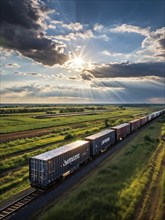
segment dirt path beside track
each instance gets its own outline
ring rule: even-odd
[[[163,172],[165,168],[165,142],[163,142],[162,147],[157,150],[152,160],[152,163],[149,165],[152,166],[152,170],[150,174],[150,177],[146,186],[144,190],[143,195],[136,209],[135,218],[133,219],[138,220],[153,220],[160,219],[157,217],[161,214],[159,213],[160,203],[160,199],[162,196],[161,182],[163,177]],[[161,153],[163,155],[161,158],[159,170],[156,168],[155,168],[158,162],[158,156],[159,158]],[[163,214],[164,216],[165,214],[165,210]],[[157,175],[154,174],[158,173],[157,174]]]
[[[45,135],[50,133],[54,130],[52,129],[56,129],[54,127],[50,127],[48,128],[39,129],[33,130],[23,131],[11,133],[5,134],[0,134],[0,143],[2,143],[13,140],[24,138],[30,138],[32,137]]]
[[[103,123],[105,119],[98,119],[94,120],[90,120],[92,121],[87,120],[79,123],[69,123],[66,125],[59,125],[51,127],[37,129],[24,131],[15,132],[4,134],[0,134],[0,143],[4,143],[10,141],[23,138],[30,138],[38,136],[40,136],[52,133],[55,129],[59,128],[63,128],[67,126],[74,128],[78,126],[78,124],[81,128],[81,124],[83,124],[87,122],[92,123],[96,123],[101,122]],[[123,115],[125,116],[108,117],[112,119],[117,119],[125,117],[129,117],[131,115]]]

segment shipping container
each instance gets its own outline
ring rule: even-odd
[[[124,123],[117,126],[111,128],[114,129],[116,132],[116,141],[122,140],[124,138],[129,134],[130,134],[130,123]]]
[[[52,150],[36,156],[30,158],[29,165],[30,167],[29,178],[32,186],[36,188],[45,188],[62,176],[67,173],[73,172],[76,169],[84,162],[90,158],[90,145],[89,141],[77,141],[72,143]]]
[[[152,117],[156,118],[157,116],[156,112],[153,113],[154,116]]]
[[[160,112],[158,111],[153,113],[154,114],[154,118],[158,117],[160,114]]]
[[[162,115],[165,111],[165,109],[162,109],[161,112]]]
[[[134,119],[136,120],[129,121],[130,125],[130,128],[131,132],[132,132],[139,129],[140,127],[140,119]]]
[[[148,122],[148,116],[143,116],[145,117],[140,118],[140,125],[142,126]]]
[[[159,111],[156,112],[156,117],[160,116],[159,115]]]
[[[160,110],[160,115],[163,114],[163,110]]]
[[[159,117],[161,113],[161,112],[159,110],[157,113]]]
[[[115,131],[110,129],[106,129],[106,130],[100,132],[96,134],[86,137],[85,140],[88,140],[90,143],[90,152],[92,157],[101,152],[102,151],[106,150],[109,147],[115,143]]]
[[[150,114],[146,117],[148,117],[148,121],[150,121],[154,119],[154,114],[152,114],[154,113]]]

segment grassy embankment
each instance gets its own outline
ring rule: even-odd
[[[77,187],[77,188],[72,190],[57,202],[57,204],[45,213],[40,219],[44,220],[47,219],[60,219],[64,220],[71,219],[91,219],[89,220],[98,219],[124,220],[141,219],[150,219],[146,217],[147,208],[146,204],[155,188],[155,184],[158,184],[160,192],[160,197],[156,206],[156,215],[158,220],[163,219],[163,210],[165,206],[164,193],[163,188],[164,190],[165,176],[162,171],[161,178],[158,179],[158,175],[164,164],[161,162],[164,160],[165,144],[161,137],[165,131],[165,127],[163,124],[165,120],[165,116],[161,116],[161,119],[160,119],[136,137],[128,144],[115,156],[109,158],[87,177],[89,178]],[[142,205],[141,211],[139,216],[136,215],[137,209]],[[149,191],[145,192],[149,186]]]

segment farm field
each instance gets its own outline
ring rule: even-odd
[[[97,132],[103,129],[107,126],[113,126],[132,119],[137,118],[144,114],[152,112],[157,109],[160,109],[160,107],[130,107],[123,109],[118,106],[107,106],[106,112],[101,112],[93,115],[89,115],[66,117],[51,118],[41,119],[32,117],[31,113],[22,113],[18,115],[9,114],[4,116],[0,116],[1,128],[2,130],[0,138],[2,137],[2,133],[7,134],[11,136],[13,131],[17,132],[18,134],[26,130],[30,132],[35,134],[35,137],[21,138],[16,137],[16,140],[9,141],[9,137],[5,143],[1,143],[0,148],[0,197],[1,205],[5,202],[9,202],[12,198],[25,190],[29,189],[28,170],[28,159],[33,156],[55,148],[71,142],[78,139],[82,139],[86,136]],[[34,133],[38,129],[43,127],[47,130],[47,134],[44,133],[39,135]],[[105,120],[107,120],[107,124],[105,124]]]
[[[56,204],[49,209],[43,211],[44,214],[39,216],[38,219],[46,220],[47,219],[101,219],[109,219],[113,220],[120,219],[126,219],[146,220],[155,219],[159,220],[163,219],[165,207],[165,203],[164,198],[165,194],[164,190],[165,178],[165,144],[164,140],[165,136],[165,116],[161,116],[160,118],[137,136],[118,153],[113,156],[113,155],[93,171],[89,175],[83,182],[72,189],[59,200],[58,200]]]
[[[114,118],[119,117],[131,116],[141,114],[145,114],[153,111],[153,108],[149,108],[139,107],[140,108],[131,107],[124,109],[124,110],[117,107],[115,109],[114,106],[111,110],[111,108],[107,108],[107,112],[93,113],[93,115],[83,115],[67,117],[63,117],[51,118],[39,119],[34,117],[30,115],[23,114],[15,115],[4,115],[0,118],[1,124],[1,128],[0,133],[3,134],[22,131],[33,130],[43,128],[47,128],[52,127],[52,129],[58,126],[65,125],[73,124],[77,123],[94,121],[97,120],[101,120],[109,118],[110,119]]]

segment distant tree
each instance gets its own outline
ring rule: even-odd
[[[109,124],[109,120],[107,119],[105,119],[105,127],[109,127],[110,125]]]
[[[46,114],[56,114],[56,112],[51,111],[47,111]]]
[[[69,133],[65,135],[64,140],[67,140],[75,138],[74,137],[74,135],[70,133]]]
[[[111,126],[115,125],[116,120],[114,119],[113,118],[110,122],[109,126]]]
[[[119,106],[119,110],[126,110],[126,107],[125,107],[121,105]]]

